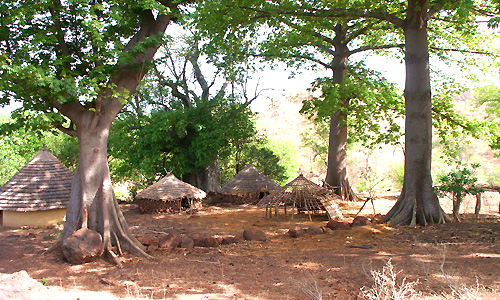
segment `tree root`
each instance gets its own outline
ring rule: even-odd
[[[106,249],[106,253],[109,258],[115,263],[118,268],[122,269],[123,267],[123,265],[118,256],[110,249]]]
[[[62,250],[61,251],[62,240],[58,240],[58,241],[42,253],[44,254],[42,255],[46,255],[48,254],[57,252],[61,252]]]

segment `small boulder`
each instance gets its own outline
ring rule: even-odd
[[[363,216],[358,216],[352,221],[352,225],[353,227],[358,226],[364,226],[369,224],[370,223],[369,219]]]
[[[346,229],[350,229],[351,227],[347,221],[330,220],[327,224],[326,227],[332,230]]]
[[[207,237],[203,237],[195,239],[194,240],[194,245],[198,247],[217,247],[219,244],[216,238],[215,238],[211,236],[205,236]]]
[[[225,236],[227,237],[223,237],[221,244],[223,245],[227,245],[236,243],[236,241],[235,237],[231,236]]]
[[[245,241],[245,239],[242,233],[238,234],[234,236],[235,243],[240,243]]]
[[[318,226],[311,226],[304,229],[306,234],[314,235],[323,234],[324,232],[322,228]]]
[[[61,247],[63,256],[69,263],[74,264],[81,264],[93,261],[103,254],[103,246],[102,239],[101,235],[97,232],[86,228],[83,228],[76,231],[69,237],[63,240]]]
[[[140,236],[137,237],[137,239],[142,245],[146,246],[155,245],[159,243],[158,239],[153,235],[149,234],[148,235]]]
[[[298,226],[293,226],[295,227],[291,227],[288,232],[288,235],[293,238],[297,238],[303,236],[305,234],[305,230],[302,228]]]
[[[158,246],[161,248],[166,248],[170,249],[177,248],[180,244],[182,241],[182,237],[177,232],[173,231],[168,234],[161,237],[159,241]]]
[[[385,223],[385,217],[381,214],[377,214],[371,219],[371,223],[377,224],[381,224]]]
[[[181,248],[190,249],[194,248],[195,245],[194,240],[188,237],[184,237],[181,242],[179,246]]]
[[[244,236],[245,240],[254,241],[265,241],[267,240],[267,236],[265,233],[265,232],[258,228],[252,227],[250,228],[248,228],[243,231],[243,238]]]

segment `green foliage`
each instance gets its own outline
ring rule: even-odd
[[[166,111],[155,111],[150,114],[141,117],[129,116],[116,121],[112,128],[110,136],[110,153],[113,158],[121,160],[119,163],[111,162],[113,173],[119,180],[134,179],[142,181],[146,178],[150,181],[155,179],[169,171],[180,177],[185,174],[197,172],[203,169],[219,156],[226,156],[229,146],[252,137],[256,133],[252,115],[248,109],[240,104],[224,100],[219,101],[212,101],[196,107]]]
[[[290,141],[282,139],[270,139],[269,148],[279,157],[280,165],[284,167],[285,169],[282,179],[276,177],[274,178],[277,182],[281,184],[285,184],[296,177],[298,175],[297,171],[299,170],[298,147]]]
[[[226,63],[230,60],[243,60],[247,57],[257,57],[269,61],[279,60],[284,62],[298,71],[298,67],[306,65],[314,69],[320,66],[331,68],[333,52],[341,50],[334,48],[340,45],[355,49],[369,50],[381,45],[396,45],[401,43],[401,30],[390,25],[392,31],[388,34],[388,26],[383,22],[373,19],[366,18],[358,19],[354,17],[343,18],[348,10],[355,14],[362,10],[381,10],[384,2],[322,0],[300,1],[270,1],[260,0],[240,1],[220,0],[202,2],[193,15],[193,22],[200,34],[210,40],[205,46],[206,51],[214,54],[214,58]],[[336,36],[338,29],[347,30],[345,38]],[[402,6],[398,3],[393,5],[391,12],[400,11]]]
[[[320,96],[304,101],[301,112],[317,122],[325,124],[322,126],[328,126],[331,115],[337,111],[341,111],[348,115],[347,124],[349,130],[348,143],[361,142],[365,147],[373,148],[381,144],[395,144],[399,143],[402,133],[400,126],[397,121],[402,119],[404,112],[404,102],[395,85],[389,83],[377,72],[366,69],[364,65],[360,63],[348,67],[346,76],[342,84],[333,84],[331,78],[320,78],[314,82],[310,91],[314,94],[320,91]]]
[[[311,152],[311,164],[315,164],[320,170],[326,171],[327,164],[328,148],[328,140],[329,130],[328,126],[324,123],[316,121],[312,121],[312,126],[305,131],[302,135],[302,145],[306,148]]]
[[[144,0],[134,1],[120,1],[110,0],[97,3],[79,0],[71,1],[35,1],[27,2],[12,0],[1,1],[0,32],[0,88],[3,92],[0,98],[0,104],[8,104],[14,101],[23,102],[22,108],[18,110],[30,114],[37,111],[36,117],[44,121],[34,125],[57,126],[67,123],[67,119],[61,115],[60,104],[79,101],[90,110],[95,110],[96,106],[91,104],[104,89],[108,89],[112,96],[118,96],[121,101],[127,101],[130,91],[116,89],[118,84],[111,82],[121,71],[138,69],[147,70],[148,64],[134,64],[134,59],[143,54],[148,47],[159,44],[162,34],[152,35],[137,43],[129,43],[148,18],[153,17],[151,10],[157,15],[175,10],[176,4],[165,4],[161,1]],[[16,121],[24,118],[15,117]]]
[[[478,105],[484,105],[486,113],[487,113],[486,118],[491,121],[500,120],[500,87],[493,85],[488,85],[478,88],[474,93],[474,97]]]
[[[11,119],[3,115],[0,115],[0,127],[4,134],[0,136],[0,185],[2,185],[8,180],[34,156],[39,151],[43,144],[40,136],[34,135],[22,128],[14,130],[8,130],[6,133],[6,128],[10,128],[13,122]]]
[[[460,221],[459,214],[461,204],[466,195],[476,195],[485,191],[485,189],[480,187],[476,184],[478,180],[476,176],[472,172],[479,167],[479,164],[463,165],[459,163],[454,170],[451,171],[447,174],[440,177],[438,181],[441,185],[434,187],[434,192],[438,195],[442,196],[446,193],[452,193],[453,209],[453,215],[456,221]]]
[[[277,143],[274,143],[264,136],[255,136],[245,140],[242,139],[234,143],[229,144],[223,148],[219,157],[219,165],[221,172],[221,184],[224,184],[235,176],[239,172],[250,163],[261,172],[275,181],[281,184],[286,183],[289,178],[290,169],[294,167],[287,159],[289,156],[287,151],[280,151],[273,146]]]
[[[60,133],[49,131],[32,131],[32,127],[27,124],[24,124],[28,126],[20,126],[21,124],[6,116],[0,115],[0,149],[0,185],[2,185],[14,175],[21,168],[45,145],[48,150],[66,166],[74,170],[78,160],[78,146],[75,139]]]
[[[455,168],[447,174],[439,177],[438,182],[439,185],[435,187],[435,193],[442,196],[446,193],[452,193],[456,199],[463,199],[467,195],[476,195],[485,191],[484,188],[477,186],[478,179],[472,172],[481,165],[477,164],[465,165],[458,164]]]
[[[402,163],[394,163],[390,165],[389,166],[386,172],[386,176],[390,179],[392,184],[396,190],[401,190],[403,186],[404,178],[404,164]]]

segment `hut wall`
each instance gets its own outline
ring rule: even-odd
[[[137,203],[139,210],[143,213],[179,213],[183,208],[181,205],[181,199],[177,199],[173,201],[150,200],[146,199],[137,199]],[[193,209],[197,209],[201,208],[201,200],[195,199],[193,201]]]
[[[3,226],[8,227],[18,228],[24,226],[36,226],[38,227],[51,225],[59,223],[65,221],[66,211],[65,207],[60,209],[57,209],[41,211],[31,211],[27,212],[11,211],[3,211]]]
[[[222,199],[220,202],[230,203],[235,205],[248,204],[255,204],[260,200],[261,192],[236,192],[238,193],[219,194]]]

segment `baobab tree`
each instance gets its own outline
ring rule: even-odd
[[[3,93],[2,103],[22,102],[21,110],[30,111],[41,120],[78,139],[79,145],[79,161],[73,181],[70,203],[67,212],[65,226],[56,248],[75,232],[83,228],[99,233],[102,240],[101,252],[116,257],[112,247],[147,257],[140,244],[131,234],[114,196],[107,159],[107,146],[109,130],[113,121],[147,72],[150,63],[162,42],[164,33],[174,17],[180,18],[179,1],[162,0],[158,1],[43,1],[27,2],[6,0],[0,4],[1,17],[0,66],[1,85]]]

